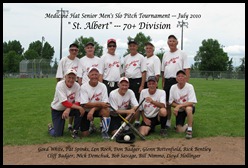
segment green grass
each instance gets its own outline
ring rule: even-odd
[[[51,120],[50,104],[53,99],[56,82],[55,78],[42,78],[38,79],[3,79],[3,145],[17,145],[40,144],[55,142],[98,142],[102,140],[99,132],[93,134],[89,137],[77,140],[73,140],[67,130],[68,121],[66,121],[66,126],[63,137],[57,138],[50,137],[47,131],[47,125]],[[194,115],[193,136],[195,138],[212,137],[218,136],[245,137],[245,80],[230,80],[226,79],[216,80],[194,79],[193,78],[189,81],[194,85],[198,102],[196,105],[196,110]],[[176,133],[173,128],[169,130],[169,138],[184,138],[184,134]],[[147,137],[147,140],[160,139],[159,132],[160,126],[157,125],[156,132]],[[175,118],[172,114],[172,127],[174,127],[175,122]],[[96,117],[95,122],[96,126],[99,126],[99,119]],[[159,85],[161,89],[161,79]],[[139,140],[138,135],[135,139]]]

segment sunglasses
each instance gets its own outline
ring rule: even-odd
[[[80,50],[76,49],[70,49],[70,51],[74,52],[72,51],[77,52]]]
[[[111,47],[116,47],[116,45],[108,45],[109,49]]]

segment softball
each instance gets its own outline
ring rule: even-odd
[[[125,141],[130,141],[130,136],[129,135],[125,135],[124,138]]]

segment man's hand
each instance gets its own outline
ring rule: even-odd
[[[85,111],[85,109],[84,108],[80,106],[79,110],[80,114],[80,118],[81,117],[84,115]]]
[[[87,117],[87,119],[90,121],[92,121],[94,117],[93,116],[94,113],[96,109],[94,108],[90,108],[92,109],[88,112]]]
[[[67,119],[69,117],[70,109],[71,108],[66,108],[63,113],[62,115],[62,119]]]

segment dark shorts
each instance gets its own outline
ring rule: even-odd
[[[180,125],[183,126],[185,122],[187,115],[186,111],[181,111],[183,112],[178,112],[178,115],[176,117],[176,125]],[[195,111],[195,106],[193,106],[193,110],[192,112],[194,115]]]
[[[157,116],[152,118],[149,118],[147,119],[151,120],[151,125],[150,126],[146,125],[144,121],[142,119],[141,126],[147,126],[151,128],[150,132],[151,131],[154,131],[155,130],[155,126],[160,124],[160,121],[158,119],[158,114]]]
[[[52,120],[54,129],[55,131],[53,136],[59,137],[57,136],[63,136],[65,121],[65,119],[62,119],[62,115],[64,111],[60,111],[53,109],[51,109]],[[74,117],[74,122],[73,129],[75,130],[79,130],[80,125],[81,123],[81,119],[79,110],[75,109],[71,109],[70,114],[69,112],[69,116],[74,116],[75,118]]]
[[[140,93],[139,92],[139,88],[141,84],[142,80],[142,78],[138,78],[132,79],[133,78],[128,78],[129,80],[130,86],[129,84],[129,89],[133,90],[134,93],[137,100],[138,101],[139,101]]]
[[[169,95],[171,86],[177,83],[176,78],[165,78],[165,82],[163,90],[164,89],[166,93],[166,102],[170,101],[169,100]]]
[[[115,130],[118,130],[124,121],[120,118],[122,117],[116,116],[111,116],[111,120],[109,128],[109,131],[110,133]],[[121,115],[125,118],[127,116],[123,115]]]
[[[90,124],[90,122],[87,118],[88,112],[85,112],[83,117],[82,117],[80,130],[83,132],[84,131],[85,131],[89,130]],[[93,115],[93,117],[101,117],[100,114],[100,110],[96,110]]]
[[[103,80],[103,82],[106,86],[107,87],[108,95],[109,95],[112,90],[114,90],[118,88],[118,82],[114,82],[114,85],[112,86],[109,81]]]

